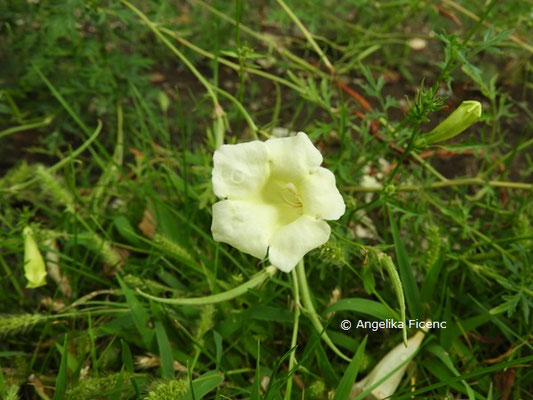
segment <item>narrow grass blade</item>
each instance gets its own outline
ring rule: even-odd
[[[223,339],[220,333],[215,330],[213,330],[213,338],[214,340],[216,353],[215,354],[216,363],[219,368],[221,363],[223,351]]]
[[[193,393],[189,392],[183,396],[183,400],[199,400],[205,397],[209,392],[213,391],[216,387],[222,383],[224,379],[223,375],[216,371],[209,371],[203,375],[193,381],[191,386]]]
[[[451,372],[456,376],[462,376],[459,372],[455,367],[447,352],[440,346],[436,344],[432,344],[427,347],[427,350],[433,354],[442,361]],[[461,380],[466,389],[466,391],[470,400],[475,400],[476,397],[472,389],[465,380]]]
[[[441,269],[443,265],[443,259],[441,255],[437,260],[430,268],[426,275],[426,276],[422,285],[421,292],[421,299],[423,303],[427,303],[430,301],[434,294],[435,289]]]
[[[280,380],[278,377],[278,372],[283,364],[290,356],[290,354],[296,350],[296,346],[294,346],[285,353],[278,361],[270,374],[269,383],[265,393],[264,394],[263,399],[267,400],[274,399],[281,399],[281,387],[286,385],[286,380]]]
[[[260,341],[258,340],[257,356],[256,363],[256,368],[254,376],[254,380],[252,385],[251,394],[250,400],[260,400],[260,395],[259,390],[261,377],[260,374]]]
[[[159,350],[159,356],[161,361],[162,377],[168,379],[174,377],[173,359],[172,350],[164,327],[161,321],[157,320],[155,322],[155,332],[158,346]]]
[[[325,380],[329,385],[334,386],[339,381],[339,377],[335,371],[323,347],[319,342],[316,348],[315,353],[317,358],[317,362],[320,370]],[[316,336],[318,341],[318,333]]]
[[[356,379],[359,370],[366,345],[367,340],[368,336],[365,337],[359,346],[354,356],[348,366],[335,392],[334,400],[348,400],[354,383]]]
[[[65,397],[68,380],[67,374],[68,356],[68,333],[65,337],[63,348],[62,357],[58,373],[55,384],[55,390],[53,400],[63,400]]]
[[[408,393],[398,397],[394,400],[401,400],[410,399],[420,394],[430,392],[441,387],[449,386],[453,383],[468,379],[475,378],[516,365],[525,365],[529,366],[527,363],[533,362],[533,355],[506,362],[499,363],[489,367],[482,368],[472,372],[458,376],[453,377],[425,387]]]
[[[121,400],[122,396],[122,392],[124,383],[124,367],[123,365],[118,376],[114,387],[113,388],[109,397],[110,400]]]
[[[121,278],[118,275],[117,278],[121,287],[122,291],[131,310],[131,315],[134,323],[147,349],[151,349],[153,347],[154,337],[154,332],[148,328],[149,315],[135,296],[135,292],[125,285]]]
[[[350,311],[355,313],[367,315],[384,320],[397,318],[398,316],[394,314],[381,303],[371,300],[360,298],[349,298],[337,301],[325,310],[326,314],[331,312],[340,311]]]
[[[134,371],[134,367],[132,355],[131,350],[128,345],[127,342],[122,339],[121,338],[122,361],[124,366],[126,370],[131,376],[130,380],[134,388],[135,392],[137,398],[140,397],[140,391],[137,383],[133,377]]]

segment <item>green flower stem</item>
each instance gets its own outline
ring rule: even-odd
[[[52,121],[53,117],[49,116],[40,121],[41,122],[30,123],[14,127],[9,128],[2,131],[0,131],[0,138],[12,134],[23,131],[39,128],[49,125]]]
[[[99,134],[101,130],[102,126],[102,122],[98,119],[98,126],[90,137],[78,148],[66,157],[52,166],[46,169],[50,173],[52,173],[63,167],[65,165],[69,163],[85,150],[96,138]],[[0,186],[0,193],[2,192],[15,193],[30,186],[35,183],[40,181],[40,177],[35,177],[25,182],[18,184],[16,184],[6,189],[2,189]]]
[[[411,152],[410,154],[412,158],[416,160],[418,162],[431,173],[441,181],[443,182],[447,182],[449,180],[441,174],[426,160],[416,153],[415,152]]]
[[[322,78],[326,78],[329,76],[322,71],[286,49],[275,40],[274,36],[265,34],[258,33],[249,28],[241,23],[239,23],[239,29],[249,35],[254,37],[259,40],[264,42],[274,50],[278,52],[281,55],[289,59],[303,68],[308,71],[316,74]],[[234,20],[202,0],[188,0],[189,4],[193,5],[198,4],[225,21],[235,25],[238,23]]]
[[[471,19],[477,22],[481,19],[475,14],[454,1],[452,0],[442,0],[442,2],[451,7],[457,10]],[[533,47],[524,41],[514,34],[510,34],[509,39],[515,42],[521,47],[529,52],[533,53]],[[489,23],[482,20],[481,22],[483,26],[490,27],[494,27]],[[500,28],[495,28],[495,31],[499,33],[503,30]]]
[[[283,0],[277,0],[278,3],[284,10],[298,27],[316,52],[319,55],[326,66],[332,74],[335,74],[335,69],[321,49],[313,38],[309,31],[306,28],[299,19],[287,5]]]
[[[481,178],[464,178],[462,179],[448,180],[441,182],[436,182],[429,185],[421,186],[423,185],[402,185],[394,187],[396,191],[420,191],[430,189],[437,189],[445,187],[471,185],[484,185],[486,184],[493,187],[503,187],[512,189],[533,190],[533,184],[518,182],[499,181],[491,180],[487,181]],[[384,187],[377,187],[349,186],[343,188],[351,192],[378,192],[384,190]]]
[[[11,270],[10,266],[8,265],[0,253],[0,264],[4,270],[6,274],[6,276],[10,279],[12,284],[20,298],[24,300],[26,299],[21,287],[17,279]]]
[[[213,85],[212,88],[223,96],[227,98],[234,103],[234,104],[238,109],[249,126],[252,132],[252,136],[257,140],[258,138],[257,133],[259,130],[251,117],[243,106],[235,97],[223,90]]]
[[[216,60],[220,63],[228,67],[237,71],[241,71],[242,70],[251,74],[255,75],[277,82],[302,94],[306,93],[303,89],[292,82],[273,74],[245,65],[242,67],[235,63],[218,56],[199,47],[178,35],[178,33],[166,28],[161,27],[160,31],[170,36],[176,40],[181,44],[189,48],[199,54],[212,60]]]
[[[431,164],[414,152],[410,152],[409,155],[422,165],[426,169],[440,180],[443,181],[447,181],[447,178],[446,178],[435,169]],[[379,121],[382,125],[384,125],[391,134],[394,134],[395,130],[395,128],[391,126],[385,118],[380,118]]]
[[[338,356],[350,363],[351,359],[342,353],[331,340],[327,334],[313,305],[306,277],[304,263],[300,262],[296,267],[296,271],[303,304],[313,325],[324,341]]]
[[[202,84],[206,89],[213,102],[217,132],[215,132],[216,137],[217,147],[223,144],[224,124],[224,113],[218,101],[216,94],[209,83],[205,78],[187,58],[184,54],[183,54],[164,36],[156,25],[141,11],[129,2],[126,0],[121,0],[122,3],[136,14],[161,41],[184,63]]]
[[[533,145],[533,138],[531,139],[526,141],[514,148],[505,155],[499,160],[499,163],[495,163],[491,164],[485,171],[481,172],[486,176],[489,174],[501,164],[505,164],[505,162],[516,154],[524,150]]]
[[[294,305],[294,318],[293,331],[290,348],[293,349],[297,344],[297,339],[299,326],[300,308],[301,307],[300,302],[299,287],[298,278],[295,268],[291,272],[292,281],[293,285]],[[296,350],[294,349],[290,355],[289,360],[289,366],[288,370],[290,374],[294,367],[296,360]],[[285,396],[285,400],[290,400],[291,396],[293,380],[291,376],[287,382],[287,386]],[[303,258],[299,263],[303,263]]]
[[[515,257],[484,234],[478,230],[468,224],[453,214],[449,214],[449,217],[456,223],[461,226],[466,230],[479,237],[485,242],[490,245],[501,253],[507,256],[510,260],[514,261]],[[424,193],[423,198],[430,203],[439,210],[445,209],[444,208],[443,204],[431,196]]]
[[[207,296],[192,298],[180,298],[176,299],[156,297],[143,292],[137,288],[137,292],[142,296],[157,302],[176,305],[202,305],[218,303],[230,300],[244,294],[249,290],[258,286],[274,275],[277,270],[274,266],[269,266],[262,271],[255,275],[247,282],[228,291]]]
[[[111,162],[108,164],[108,168],[104,170],[99,179],[91,197],[91,201],[95,212],[101,204],[106,204],[110,196],[107,192],[107,189],[110,183],[119,175],[118,173],[123,164],[124,144],[123,115],[122,106],[118,102],[116,111],[117,115],[117,131],[116,142],[114,151]]]

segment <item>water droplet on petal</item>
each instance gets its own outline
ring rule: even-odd
[[[239,170],[234,170],[231,177],[232,182],[237,184],[242,182],[243,180],[243,173]]]

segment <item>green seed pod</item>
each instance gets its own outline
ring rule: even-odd
[[[428,134],[423,135],[419,142],[420,145],[430,145],[450,139],[458,135],[480,119],[482,112],[482,106],[478,101],[468,100],[465,101],[443,121]]]

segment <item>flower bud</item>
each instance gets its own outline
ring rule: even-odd
[[[442,122],[430,132],[422,136],[420,140],[420,144],[426,143],[425,144],[429,145],[445,141],[458,135],[480,119],[482,112],[482,106],[478,101],[468,100],[462,102],[460,106],[454,111]]]
[[[419,347],[424,337],[424,332],[420,331],[407,340],[407,347],[402,342],[395,347],[381,359],[371,372],[362,380],[354,384],[351,395],[352,398],[361,393],[371,386],[382,379],[387,375],[397,368],[414,354]],[[368,400],[376,400],[390,397],[396,390],[406,370],[408,362],[403,365],[388,378],[371,391],[366,398]]]
[[[24,266],[25,276],[28,281],[26,288],[36,288],[46,284],[46,278],[47,274],[44,261],[37,244],[33,236],[33,230],[28,226],[23,229],[24,245]]]

